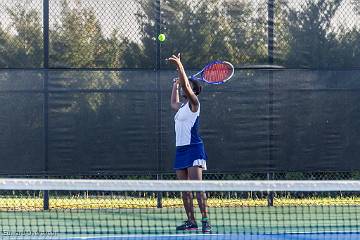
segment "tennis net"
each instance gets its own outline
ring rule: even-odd
[[[1,178],[0,183],[0,229],[1,239],[114,239],[136,239],[137,237],[153,239],[190,239],[183,236],[196,237],[191,239],[257,239],[253,237],[260,234],[262,239],[267,239],[263,236],[276,236],[307,234],[360,234],[360,181],[211,181],[139,180],[78,180]],[[201,223],[197,231],[177,231],[176,226],[186,219],[181,196],[188,191],[194,192],[195,217],[200,223],[201,217],[195,194],[199,192],[206,192],[209,221],[212,227],[212,233],[205,237],[201,230]],[[252,238],[243,237],[251,234]]]

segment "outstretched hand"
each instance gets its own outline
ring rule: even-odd
[[[177,56],[175,55],[173,55],[165,60],[169,61],[171,63],[172,63],[178,66],[182,65],[180,57],[180,53],[179,52]]]

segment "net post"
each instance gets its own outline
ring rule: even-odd
[[[48,190],[44,190],[46,191],[42,191],[44,192],[43,201],[43,209],[45,210],[49,210],[49,192]]]
[[[268,193],[267,198],[268,207],[272,207],[274,204],[274,193],[275,192],[271,191],[266,192]],[[268,171],[267,176],[267,180],[269,181],[274,179],[274,173],[269,173]]]
[[[162,192],[160,191],[161,192],[157,192],[157,208],[161,208],[163,207],[162,204]],[[157,180],[161,180],[162,178],[162,174],[157,174]]]

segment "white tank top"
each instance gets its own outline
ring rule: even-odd
[[[181,146],[195,144],[202,143],[202,139],[200,137],[198,132],[199,128],[200,103],[197,112],[192,112],[189,106],[189,102],[185,103],[187,104],[183,104],[181,108],[179,109],[174,118],[175,122],[176,144],[176,146]]]

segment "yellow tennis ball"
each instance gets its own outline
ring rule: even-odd
[[[159,34],[158,36],[158,40],[161,42],[165,41],[165,38],[166,40],[165,34]]]

